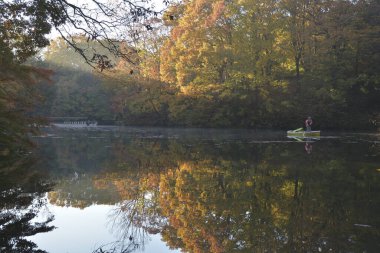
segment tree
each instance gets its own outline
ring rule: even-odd
[[[297,115],[313,115],[319,119],[320,126],[326,128],[356,127],[361,128],[375,128],[378,121],[379,102],[374,99],[379,96],[377,68],[379,60],[377,50],[379,25],[377,12],[379,5],[377,1],[295,1],[291,0],[275,1],[262,0],[248,1],[213,1],[190,1],[169,9],[165,16],[169,17],[165,23],[172,29],[161,49],[160,68],[161,80],[180,88],[176,98],[169,103],[170,118],[179,125],[208,126],[232,126],[290,128],[294,121],[301,121]],[[204,120],[203,114],[213,116],[211,120]],[[173,16],[173,10],[178,10],[179,15]],[[192,112],[196,110],[199,112],[196,117]]]
[[[162,49],[163,65],[161,69],[161,73],[163,80],[183,86],[191,84],[204,84],[223,83],[229,75],[228,70],[232,62],[231,53],[231,20],[228,15],[228,10],[230,3],[227,1],[190,1],[192,2],[186,3],[177,25],[171,30],[171,38],[167,40]]]
[[[138,36],[137,29],[132,29],[135,27],[143,26],[147,30],[151,30],[152,27],[148,18],[159,16],[160,11],[156,11],[150,6],[146,4],[127,0],[121,0],[113,1],[112,4],[104,1],[92,1],[88,4],[77,5],[65,0],[38,0],[10,1],[4,0],[0,2],[0,37],[3,44],[10,49],[18,62],[23,62],[30,56],[35,54],[38,48],[42,48],[50,43],[45,37],[54,28],[64,40],[80,54],[89,64],[98,66],[101,68],[110,67],[108,56],[98,53],[95,49],[79,45],[75,35],[79,33],[86,37],[87,42],[92,41],[96,41],[110,52],[129,61],[132,61],[128,54],[121,51],[117,42],[122,40],[133,41],[134,37]],[[132,28],[128,34],[126,27]],[[88,52],[91,52],[91,57],[88,57]],[[164,0],[165,5],[170,2]]]
[[[0,136],[1,142],[0,149],[12,150],[16,150],[28,143],[28,139],[25,133],[36,130],[38,125],[45,122],[41,119],[31,116],[31,112],[34,106],[39,102],[40,98],[35,85],[39,81],[44,79],[49,80],[51,74],[50,70],[21,66],[12,63],[8,63],[5,65],[0,65],[1,70],[0,75]]]

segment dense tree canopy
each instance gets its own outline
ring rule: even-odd
[[[214,124],[218,124],[219,117],[223,119],[222,125],[287,127],[295,120],[308,114],[316,116],[323,127],[369,127],[369,120],[378,120],[379,104],[376,99],[379,95],[378,73],[379,59],[379,3],[375,1],[270,1],[196,1],[184,2],[184,11],[173,26],[169,38],[165,41],[161,51],[161,80],[180,86],[182,96],[192,97],[196,96],[200,99],[192,99],[195,104],[203,104],[196,91],[204,89],[201,94],[212,99],[211,104],[217,107],[212,112]],[[182,112],[187,114],[193,109],[189,108]],[[237,103],[237,108],[232,107]]]
[[[118,93],[121,115],[125,124],[141,124],[218,127],[292,128],[301,126],[305,116],[310,115],[317,119],[317,127],[341,129],[376,129],[379,121],[379,41],[380,20],[378,15],[380,7],[377,1],[269,1],[265,0],[251,1],[186,1],[169,7],[163,17],[164,25],[159,36],[145,44],[137,47],[143,60],[136,66],[138,70],[131,76],[131,65],[121,64],[110,76],[118,75],[119,90],[126,90],[126,94]],[[155,83],[155,103],[149,103],[146,82]],[[131,94],[139,94],[147,99],[139,99]],[[111,78],[105,83],[115,84],[115,80]],[[150,106],[152,114],[145,114]]]
[[[9,113],[17,113],[19,118],[24,118],[34,106],[30,99],[40,100],[37,90],[46,97],[46,106],[37,108],[40,116],[76,116],[112,120],[129,125],[165,125],[206,127],[299,128],[308,114],[316,119],[315,127],[323,129],[376,129],[379,123],[380,99],[379,55],[380,35],[380,4],[376,1],[349,1],[339,0],[317,1],[270,0],[240,1],[206,0],[183,1],[169,6],[163,15],[143,3],[120,0],[108,5],[93,0],[89,5],[75,5],[65,0],[42,0],[38,1],[0,1],[0,18],[1,114],[2,121],[12,118]],[[19,66],[50,42],[45,37],[53,28],[57,30],[62,38],[54,40],[42,55],[43,63],[33,63],[37,68]],[[41,71],[41,67],[56,69],[55,87],[32,89],[30,83],[47,76],[47,71]],[[80,62],[99,67],[100,72],[96,73]],[[2,131],[1,135],[8,135],[9,131]],[[20,72],[26,75],[15,75]]]

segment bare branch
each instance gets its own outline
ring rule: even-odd
[[[139,41],[141,32],[151,32],[154,28],[150,22],[148,22],[149,17],[156,17],[162,13],[162,11],[155,11],[147,4],[151,1],[140,1],[118,0],[112,4],[109,2],[106,4],[100,0],[91,0],[93,8],[86,5],[79,6],[66,0],[55,0],[56,5],[63,11],[66,21],[62,24],[54,24],[55,28],[66,42],[78,52],[85,60],[89,64],[93,67],[98,66],[101,70],[112,66],[109,59],[105,59],[102,54],[98,53],[93,47],[92,50],[94,55],[90,56],[83,51],[88,49],[81,48],[72,36],[75,31],[80,32],[76,35],[84,35],[87,39],[87,43],[94,41],[117,58],[121,58],[130,64],[135,65],[139,62],[136,58],[136,53],[132,54],[121,47],[122,44],[127,44],[131,46],[131,42]]]

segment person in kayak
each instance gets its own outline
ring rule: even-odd
[[[309,116],[305,121],[306,131],[311,131],[311,126],[313,123],[312,118]]]

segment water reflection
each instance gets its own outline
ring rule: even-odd
[[[55,228],[48,224],[55,218],[48,212],[45,213],[45,218],[38,222],[32,220],[46,207],[46,202],[44,196],[46,192],[50,190],[52,185],[43,179],[44,175],[40,171],[36,171],[33,166],[34,161],[31,157],[17,155],[16,157],[12,156],[0,156],[0,248],[0,252],[13,252],[17,253],[24,252],[46,252],[38,249],[37,245],[24,237],[31,236],[39,233],[51,231]]]
[[[307,154],[311,154],[313,150],[313,143],[321,139],[319,138],[314,138],[306,137],[308,138],[300,137],[287,136],[288,139],[291,139],[300,142],[304,142],[304,149]]]
[[[290,141],[278,134],[263,134],[239,135],[235,133],[198,135],[193,132],[181,135],[178,131],[173,133],[151,134],[147,131],[114,132],[110,131],[94,132],[65,131],[54,133],[57,138],[42,138],[37,140],[43,157],[39,166],[50,171],[50,177],[56,181],[55,187],[48,194],[49,204],[69,208],[79,208],[85,211],[98,205],[108,205],[107,226],[115,236],[114,240],[99,246],[92,252],[149,252],[150,236],[159,235],[167,247],[164,253],[177,248],[185,252],[378,252],[380,248],[379,218],[380,204],[379,144],[375,136],[355,136],[340,138],[328,138],[317,141]],[[305,152],[305,143],[312,145],[312,152]],[[91,238],[91,228],[87,232]]]

